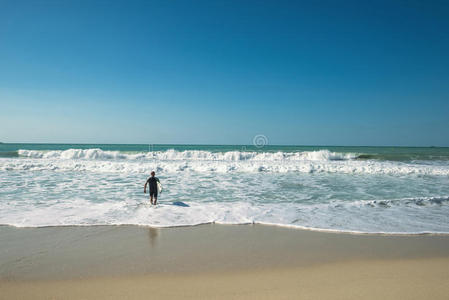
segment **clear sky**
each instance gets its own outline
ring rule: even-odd
[[[327,145],[378,145],[449,146],[449,1],[210,1],[40,1],[0,0],[0,141],[9,142],[162,143],[250,144],[254,135],[265,134],[271,144]]]

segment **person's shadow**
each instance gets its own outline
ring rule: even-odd
[[[173,202],[172,205],[183,207],[190,207],[189,205],[181,201],[175,201],[177,202]]]

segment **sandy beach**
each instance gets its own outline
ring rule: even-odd
[[[212,224],[193,227],[167,228],[162,229],[133,226],[100,226],[29,228],[0,227],[0,283],[0,299],[148,299],[177,299],[181,298],[210,299],[372,299],[446,299],[449,292],[449,237],[444,235],[362,235],[308,231],[271,226],[253,225],[216,225]]]

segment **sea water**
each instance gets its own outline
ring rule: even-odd
[[[206,223],[235,224],[257,223],[320,230],[372,233],[449,233],[449,148],[361,147],[248,146],[188,145],[19,144],[0,144],[0,224],[22,227],[81,225],[106,225],[131,224],[161,227],[190,226]],[[154,169],[164,188],[156,207],[149,205],[148,194],[143,193],[144,183]]]

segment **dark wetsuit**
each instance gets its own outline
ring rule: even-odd
[[[159,179],[156,177],[150,177],[147,181],[147,182],[149,185],[150,196],[154,196],[156,199],[158,195],[157,182],[159,182]]]

